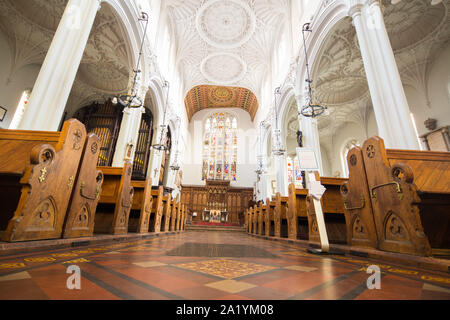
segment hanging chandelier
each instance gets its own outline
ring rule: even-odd
[[[304,46],[306,66],[307,72],[307,77],[306,81],[308,85],[308,95],[306,99],[306,104],[302,108],[300,114],[306,117],[314,118],[319,116],[323,114],[327,108],[323,106],[318,104],[314,104],[312,101],[312,81],[310,76],[309,63],[307,53],[305,36],[305,32],[312,32],[312,29],[310,27],[310,23],[303,24],[302,33]]]
[[[133,71],[134,75],[133,83],[131,88],[127,94],[123,94],[113,98],[113,104],[119,104],[124,107],[131,108],[139,108],[143,106],[143,100],[138,96],[137,83],[139,73],[141,73],[140,66],[140,62],[143,52],[143,48],[147,31],[149,21],[147,13],[143,12],[141,14],[141,18],[138,19],[138,21],[145,21],[145,27],[144,32],[141,43],[140,50],[138,58],[136,67]]]

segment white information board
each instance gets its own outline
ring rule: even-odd
[[[303,171],[317,171],[319,170],[319,166],[318,162],[317,157],[314,150],[311,148],[296,148],[296,150],[299,162],[299,169]]]

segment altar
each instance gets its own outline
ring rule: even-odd
[[[202,220],[205,222],[220,223],[224,223],[228,222],[228,213],[225,209],[225,211],[217,210],[206,210],[206,208],[203,212],[202,216]]]

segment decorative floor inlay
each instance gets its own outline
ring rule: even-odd
[[[228,259],[218,259],[216,260],[211,260],[175,265],[178,267],[211,275],[227,279],[239,278],[240,277],[272,270],[277,268],[271,266],[261,265],[252,263],[244,262]]]
[[[288,266],[283,268],[285,269],[304,272],[309,272],[314,271],[319,269],[312,267],[296,266]]]
[[[146,268],[153,267],[165,266],[168,264],[158,262],[156,261],[151,261],[147,262],[143,262],[133,263],[135,265]]]
[[[177,248],[168,252],[167,255],[172,256],[180,256],[203,257],[247,257],[270,258],[277,258],[277,256],[270,253],[260,248],[252,246],[245,245],[229,244],[218,244],[198,243],[188,242]]]
[[[227,292],[232,294],[236,293],[256,287],[256,285],[240,281],[232,280],[222,280],[224,281],[220,281],[212,283],[206,284],[207,287],[209,287]]]

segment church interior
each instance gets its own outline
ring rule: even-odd
[[[0,300],[450,300],[450,0],[0,0],[0,271]]]

